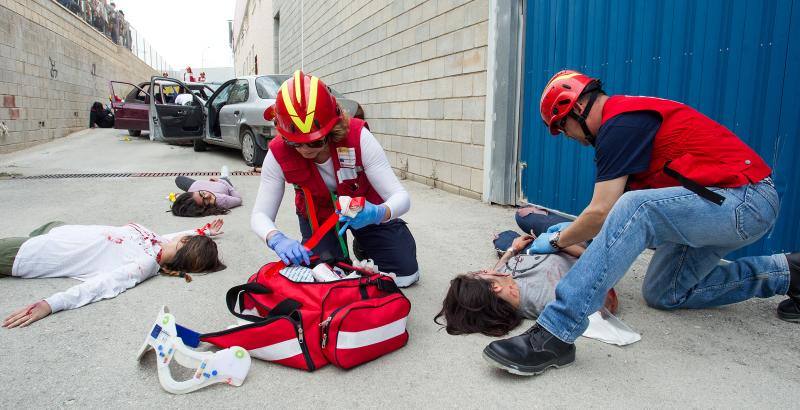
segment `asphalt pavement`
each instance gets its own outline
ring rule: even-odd
[[[774,314],[781,297],[749,301],[722,308],[665,312],[646,307],[640,291],[649,256],[643,253],[617,287],[621,307],[620,318],[643,335],[641,342],[622,348],[583,338],[577,341],[577,360],[572,366],[531,378],[514,376],[488,366],[480,352],[493,339],[482,335],[450,336],[433,323],[450,280],[456,274],[492,266],[496,260],[490,242],[492,233],[514,228],[514,208],[493,206],[404,180],[412,198],[412,210],[404,217],[417,241],[421,281],[405,291],[412,303],[407,347],[347,372],[331,366],[309,373],[255,360],[244,385],[237,388],[220,384],[178,397],[161,390],[152,354],[141,365],[134,358],[161,305],[168,305],[181,324],[199,331],[221,330],[235,322],[225,307],[224,294],[276,256],[250,231],[249,218],[260,180],[257,176],[234,176],[232,180],[244,197],[244,204],[225,217],[224,235],[218,241],[227,270],[195,278],[191,283],[165,276],[154,277],[116,297],[73,310],[57,313],[23,329],[0,329],[0,402],[4,408],[190,408],[290,408],[313,407],[354,408],[453,408],[610,407],[797,408],[800,388],[800,325],[781,322]],[[9,179],[9,175],[25,176],[54,174],[217,171],[224,164],[234,171],[249,171],[236,151],[216,149],[196,154],[191,147],[169,145],[126,136],[119,130],[86,130],[65,138],[0,157],[0,236],[22,236],[44,222],[57,219],[76,224],[122,225],[133,220],[162,234],[197,227],[213,218],[177,218],[168,213],[167,195],[177,190],[171,177],[132,177]],[[71,279],[32,279],[0,278],[0,314],[4,317],[13,310],[79,283]],[[290,236],[299,237],[291,196],[286,194],[276,222]],[[521,333],[531,324],[527,322],[513,333]]]

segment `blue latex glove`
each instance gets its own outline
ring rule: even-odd
[[[547,233],[553,233],[562,231],[572,224],[572,221],[566,221],[568,222],[564,222],[553,225],[548,228]]]
[[[282,232],[277,232],[267,241],[268,245],[279,257],[287,265],[293,264],[298,265],[302,263],[309,265],[312,252],[308,250],[298,241],[287,237]]]
[[[364,209],[359,212],[356,216],[352,218],[345,216],[340,216],[340,222],[349,222],[349,226],[355,229],[360,229],[366,226],[376,224],[382,222],[386,212],[386,208],[381,205],[376,205],[369,202],[365,201]]]
[[[551,245],[550,241],[555,234],[556,233],[543,233],[537,237],[530,246],[527,251],[527,254],[546,254],[555,253],[559,251]]]

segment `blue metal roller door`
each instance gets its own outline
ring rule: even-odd
[[[519,159],[527,163],[520,184],[523,196],[527,201],[574,214],[578,214],[590,200],[594,175],[593,150],[562,138],[550,138],[538,115],[538,104],[542,87],[552,74],[564,68],[578,69],[603,79],[607,91],[613,94],[649,95],[685,102],[731,129],[759,153],[773,168],[775,181],[783,204],[776,227],[758,242],[728,257],[800,250],[800,97],[796,88],[800,75],[800,0],[744,1],[697,1],[675,0],[667,1],[579,0],[561,1],[526,1],[523,91],[522,136]]]

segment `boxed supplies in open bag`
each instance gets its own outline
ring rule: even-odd
[[[252,357],[296,368],[312,371],[331,363],[340,368],[349,369],[401,348],[407,343],[409,337],[406,327],[411,304],[390,277],[342,263],[335,264],[341,269],[358,272],[363,276],[327,282],[295,282],[278,273],[287,265],[274,261],[264,266],[243,285],[231,288],[225,297],[230,313],[247,323],[226,330],[201,335],[201,340],[223,348],[240,346],[248,350]],[[336,223],[337,214],[327,220],[306,244],[310,247]]]

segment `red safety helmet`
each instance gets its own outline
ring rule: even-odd
[[[540,102],[540,108],[542,119],[548,127],[552,135],[557,135],[561,133],[559,126],[559,122],[564,118],[571,113],[581,94],[585,91],[589,91],[593,89],[600,89],[600,81],[584,74],[573,70],[564,70],[555,74],[548,82],[543,91]]]
[[[277,94],[275,104],[267,108],[264,113],[264,118],[268,120],[274,120],[278,133],[289,141],[296,143],[307,143],[324,138],[341,118],[341,113],[336,100],[325,83],[317,77],[305,74],[299,70],[282,84]]]

